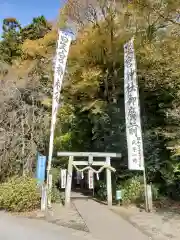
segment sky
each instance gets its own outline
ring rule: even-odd
[[[0,35],[2,32],[2,22],[4,18],[9,17],[14,17],[20,22],[22,26],[30,23],[33,17],[37,17],[38,16],[43,15],[49,20],[53,20],[57,17],[59,9],[59,8],[63,6],[65,2],[65,0],[0,0]]]

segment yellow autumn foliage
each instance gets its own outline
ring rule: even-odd
[[[53,30],[48,33],[42,38],[37,40],[30,40],[28,39],[23,43],[22,48],[24,59],[34,59],[40,57],[47,57],[45,56],[49,53],[52,53],[52,47],[55,43],[57,39],[57,31],[55,30]]]

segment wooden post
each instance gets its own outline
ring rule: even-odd
[[[73,161],[74,157],[72,156],[70,156],[69,159],[68,167],[67,176],[66,186],[65,193],[65,207],[69,207],[70,205],[71,188],[72,182],[72,177],[73,165]]]
[[[153,208],[153,204],[152,193],[152,184],[148,184],[150,185],[147,185],[147,192],[148,206],[148,211],[151,212],[152,212]]]
[[[49,174],[48,178],[49,176],[48,181],[48,191],[47,200],[47,204],[48,208],[51,208],[52,207],[51,203],[52,189],[52,174]]]
[[[144,189],[145,203],[145,211],[148,212],[148,202],[147,191],[147,187],[146,174],[145,165],[144,167],[143,173],[144,185]]]
[[[111,207],[112,205],[112,187],[111,176],[111,172],[107,167],[106,172],[106,176],[107,192],[107,198],[108,206]],[[106,164],[110,166],[111,166],[111,162],[110,157],[106,157]]]
[[[43,213],[46,209],[46,205],[47,201],[46,203],[47,195],[47,190],[46,185],[42,185],[41,188],[41,210]]]

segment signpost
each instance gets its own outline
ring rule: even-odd
[[[41,188],[41,211],[45,211],[46,207],[47,190],[45,184],[44,185],[45,178],[46,164],[46,160],[47,160],[46,156],[40,155],[38,152],[37,154],[37,161],[36,174],[36,178]]]
[[[122,199],[122,191],[120,190],[116,190],[116,201],[117,201],[119,205],[119,207]]]
[[[124,45],[124,88],[125,108],[126,128],[126,132],[128,152],[128,166],[130,170],[138,170],[143,171],[144,178],[145,198],[145,206],[147,210],[147,198],[146,177],[144,163],[143,143],[142,138],[141,121],[140,116],[139,93],[138,89],[137,76],[136,62],[134,46],[134,38],[133,38]]]

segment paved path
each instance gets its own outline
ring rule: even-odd
[[[81,215],[90,231],[93,237],[95,237],[101,240],[111,240],[109,239],[117,240],[131,240],[129,239],[138,240],[147,240],[151,239],[136,228],[128,222],[110,210],[109,210],[107,206],[101,204],[96,202],[91,199],[82,199],[78,198],[73,200],[76,207],[78,211]]]
[[[90,234],[86,232],[78,231],[66,228],[49,223],[42,220],[29,219],[21,217],[12,216],[9,214],[0,211],[0,240],[37,240],[41,239],[46,240],[111,240],[109,239],[118,240],[147,240],[151,238],[149,238],[129,223],[116,214],[111,211],[107,207],[87,198],[79,199],[78,194],[74,200],[75,206],[85,221],[90,231]]]
[[[84,232],[77,231],[70,229],[58,226],[54,224],[48,223],[42,220],[27,219],[22,217],[16,217],[6,213],[0,212],[0,240],[54,240],[95,240],[91,235]]]

